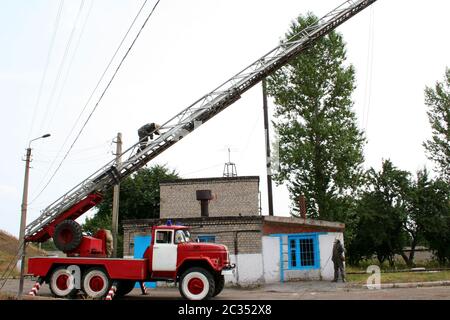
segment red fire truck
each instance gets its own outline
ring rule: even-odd
[[[230,265],[229,253],[225,245],[193,242],[187,227],[170,225],[153,226],[152,231],[151,243],[141,259],[125,259],[105,258],[105,252],[98,252],[98,257],[81,257],[77,256],[60,258],[50,257],[30,257],[28,271],[35,276],[39,277],[41,282],[47,282],[53,294],[58,297],[69,297],[81,289],[90,298],[102,298],[106,296],[110,288],[114,285],[117,289],[115,295],[122,296],[130,292],[134,287],[136,282],[142,283],[149,281],[164,281],[179,283],[179,291],[184,298],[192,300],[208,299],[217,295],[222,291],[225,282],[224,275],[233,273],[234,265]],[[57,236],[61,242],[73,241],[63,236],[73,232],[69,222],[66,226],[66,232],[59,232]]]

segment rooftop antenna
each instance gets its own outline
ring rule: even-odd
[[[235,163],[231,162],[231,151],[229,147],[228,150],[228,160],[229,160],[226,164],[225,162],[223,173],[223,177],[237,177],[237,171]]]

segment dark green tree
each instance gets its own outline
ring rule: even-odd
[[[286,66],[267,79],[268,94],[272,96],[276,105],[274,126],[279,135],[279,170],[274,179],[279,183],[287,183],[294,210],[293,215],[299,211],[297,198],[303,194],[307,200],[307,209],[309,217],[334,220],[344,220],[343,214],[346,210],[346,201],[340,198],[349,193],[360,183],[361,167],[363,160],[363,147],[365,140],[362,133],[358,128],[355,114],[352,109],[351,95],[355,87],[355,72],[353,66],[346,63],[346,55],[345,44],[341,35],[333,31],[318,41]],[[310,13],[305,16],[299,16],[285,36],[287,40],[295,37],[301,30],[317,21],[317,17]]]
[[[438,171],[443,179],[448,182],[450,182],[450,69],[447,67],[444,82],[437,82],[434,88],[426,87],[425,92],[425,102],[428,107],[428,116],[432,129],[432,138],[423,144],[427,152],[428,158],[436,163]]]
[[[414,195],[413,207],[414,211],[412,217],[415,221],[416,232],[420,232],[420,236],[426,241],[430,249],[434,251],[435,255],[439,262],[443,265],[450,262],[450,188],[449,183],[441,179],[430,180],[426,172],[419,173]]]
[[[178,174],[164,166],[156,165],[149,168],[144,168],[139,170],[131,176],[123,180],[120,185],[119,220],[118,252],[122,250],[122,239],[120,235],[123,235],[122,221],[129,219],[140,219],[159,218],[160,202],[160,195],[159,182],[166,180],[171,180],[179,178]],[[83,226],[83,231],[93,234],[99,229],[111,229],[112,216],[113,191],[111,187],[104,196],[104,200],[97,206],[97,211],[92,218],[87,218]]]
[[[355,234],[348,247],[350,262],[355,263],[364,258],[369,258],[376,254],[380,264],[387,260],[393,265],[394,261],[394,254],[403,254],[403,248],[408,239],[406,234],[403,228],[405,224],[406,216],[406,200],[409,190],[409,173],[395,168],[390,160],[384,160],[381,171],[377,172],[373,168],[368,170],[366,174],[366,187],[356,207],[356,222],[354,228]]]

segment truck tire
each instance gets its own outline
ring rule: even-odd
[[[56,226],[53,238],[55,246],[60,250],[64,252],[68,252],[73,250],[77,248],[81,242],[82,238],[82,233],[81,226],[76,222],[72,220],[64,220]]]
[[[100,299],[106,296],[109,290],[111,285],[111,281],[106,272],[101,268],[96,267],[88,269],[84,274],[82,281],[82,289],[86,294],[89,298],[96,299]]]
[[[74,286],[73,277],[71,273],[64,267],[58,267],[52,271],[49,282],[50,292],[56,297],[60,298],[64,298],[68,297],[72,295],[77,291]]]
[[[214,297],[218,295],[223,290],[225,282],[225,279],[223,275],[217,275],[219,276],[215,277],[216,281],[215,282],[215,290],[212,296]]]
[[[120,282],[119,280],[117,287],[116,296],[124,296],[131,292],[134,288],[136,281],[125,280],[121,280]]]
[[[192,300],[203,300],[210,299],[215,291],[215,282],[213,277],[210,272],[203,268],[195,267],[189,269],[182,274],[179,285],[179,290],[181,294],[185,299]]]

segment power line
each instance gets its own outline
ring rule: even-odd
[[[363,127],[367,136],[368,127],[368,123],[370,107],[372,91],[371,89],[372,85],[373,71],[374,42],[374,9],[373,6],[370,10],[369,31],[368,42],[367,63],[366,68],[365,91],[363,111]]]
[[[42,97],[43,86],[45,82],[46,77],[54,44],[60,21],[62,9],[64,4],[64,0],[61,0],[59,6],[53,29],[53,33],[51,38],[49,50],[47,56],[43,74],[41,80],[35,106],[33,109],[32,119],[29,132],[27,141],[30,140],[31,135],[34,127],[34,123],[36,115],[36,112],[40,103],[41,95]]]
[[[158,0],[153,7],[130,46],[123,57],[116,69],[107,85],[103,91],[99,99],[90,113],[88,117],[81,128],[65,155],[52,175],[49,180],[44,187],[39,193],[32,201],[38,198],[47,187],[61,167],[63,163],[69,154],[78,139],[92,116],[115,77],[123,63],[126,58],[137,40],[143,29],[152,15],[158,4],[159,4],[160,0]],[[141,8],[138,13],[139,14],[145,5],[147,1],[146,0]],[[133,23],[137,19],[137,15]]]
[[[94,2],[95,1],[91,0],[91,4],[86,15],[86,17],[81,30],[80,32],[77,40],[67,69],[57,98],[55,104],[57,108],[60,103],[62,94],[64,90],[68,80],[72,66],[82,38],[84,34],[85,28],[89,19],[89,18],[92,8]],[[47,127],[50,128],[52,124],[54,117],[56,113],[56,109],[50,119],[49,123]],[[50,130],[44,130],[46,132]]]
[[[96,85],[92,91],[87,101],[78,116],[72,127],[66,137],[62,145],[54,159],[41,180],[38,184],[38,190],[45,179],[46,179],[50,171],[53,167],[58,158],[76,127],[86,109],[98,88],[100,84],[103,80],[105,76],[116,56],[134,25],[141,13],[147,2],[147,0],[145,0],[137,13],[127,31],[123,37],[106,67],[99,79]],[[50,178],[48,182],[35,198],[31,202],[31,203],[38,198],[40,194],[44,191],[47,185],[48,185],[52,178]],[[63,159],[68,155],[66,154]],[[52,177],[57,173],[55,172]],[[60,164],[58,168],[62,165]],[[54,170],[57,171],[58,169]]]
[[[55,95],[58,84],[59,83],[69,50],[71,45],[78,21],[80,17],[84,4],[85,0],[82,0],[74,23],[68,40],[66,44],[65,50],[61,61],[58,68],[57,75],[53,84],[50,95],[44,115],[41,122],[41,129],[44,129],[44,124],[51,106],[53,102],[54,95]]]

